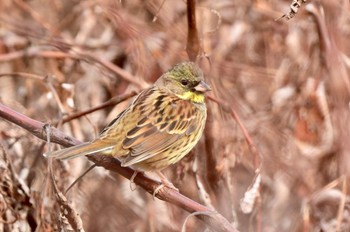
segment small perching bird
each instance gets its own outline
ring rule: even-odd
[[[170,70],[165,73],[150,87],[142,91],[125,110],[116,117],[107,127],[103,129],[98,138],[92,141],[68,148],[52,152],[44,155],[57,159],[68,159],[100,152],[105,155],[111,155],[121,160],[123,167],[131,166],[137,171],[156,171],[160,177],[164,186],[173,187],[159,171],[177,162],[185,156],[197,143],[202,135],[207,116],[204,93],[212,89],[204,81],[203,74],[200,68],[194,62],[183,62],[175,66]]]

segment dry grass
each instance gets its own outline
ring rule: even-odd
[[[200,60],[213,91],[211,95],[226,105],[225,109],[208,100],[209,114],[205,135],[195,150],[178,164],[166,170],[166,174],[184,195],[204,204],[211,205],[242,231],[350,231],[349,211],[350,129],[349,105],[350,95],[349,73],[350,59],[350,8],[348,0],[303,3],[294,18],[275,20],[288,12],[291,1],[208,1],[197,1],[198,24],[203,54],[211,58]],[[96,0],[78,1],[61,0],[43,1],[1,0],[0,5],[0,102],[37,120],[55,124],[60,129],[81,140],[90,140],[129,103],[130,98],[113,107],[109,106],[74,120],[62,123],[67,116],[99,105],[111,98],[145,88],[175,63],[188,59],[186,51],[187,31],[185,1],[156,0],[100,1]],[[66,227],[68,223],[60,213],[48,176],[47,162],[42,155],[48,146],[27,132],[5,121],[0,119],[0,221],[0,231],[51,231]],[[99,168],[93,170],[67,194],[68,200],[81,217],[84,231],[179,231],[188,213],[172,205],[156,200],[139,188],[131,192],[129,181],[121,177],[112,178],[107,171]],[[62,191],[90,165],[85,158],[63,163],[55,163],[54,168],[58,186]],[[228,111],[228,107],[236,111],[253,143],[249,145],[234,117]],[[190,218],[186,225],[187,231],[202,231],[206,228],[196,219]],[[240,207],[241,200],[249,188],[250,198],[246,214]],[[256,170],[262,179],[253,186]]]

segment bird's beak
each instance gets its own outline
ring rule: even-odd
[[[209,91],[211,91],[211,87],[205,82],[203,81],[204,80],[200,81],[198,85],[194,87],[194,90],[198,92],[204,92],[202,93]]]

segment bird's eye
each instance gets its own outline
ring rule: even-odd
[[[181,79],[181,84],[185,86],[188,84],[188,81],[184,79],[182,81]]]

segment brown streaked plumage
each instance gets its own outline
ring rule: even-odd
[[[191,62],[185,62],[179,64],[164,74],[149,88],[141,92],[130,105],[109,124],[101,133],[99,137],[92,141],[75,146],[50,153],[46,156],[61,159],[68,159],[80,156],[101,152],[119,158],[122,162],[122,166],[131,166],[140,171],[159,171],[168,166],[175,163],[185,156],[197,143],[202,135],[206,119],[206,108],[204,100],[204,93],[211,89],[204,81],[202,72],[197,65]]]

